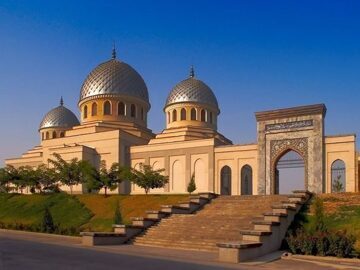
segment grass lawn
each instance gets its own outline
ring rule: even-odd
[[[51,213],[55,224],[57,224],[62,228],[78,228],[90,220],[93,215],[91,211],[85,207],[76,197],[70,196],[63,193],[58,194],[44,195],[37,194],[31,195],[9,194],[0,194],[0,222],[10,227],[16,225],[35,226],[41,224],[45,207],[49,207]]]
[[[41,224],[45,207],[48,206],[55,222],[62,229],[64,234],[73,234],[82,231],[111,231],[117,202],[120,208],[122,218],[124,224],[131,224],[131,217],[140,217],[145,215],[145,210],[160,210],[160,206],[164,204],[175,204],[188,198],[188,195],[111,195],[107,196],[94,194],[74,195],[69,195],[64,193],[43,195],[37,194],[30,195],[10,194],[0,194],[0,223],[1,227],[6,228],[33,230]]]
[[[111,231],[113,222],[114,215],[117,202],[119,205],[124,225],[125,224],[131,224],[131,217],[140,217],[145,216],[145,211],[150,210],[160,210],[160,206],[166,204],[175,204],[188,198],[188,195],[114,195],[110,195],[106,197],[103,195],[84,194],[82,195],[75,195],[87,208],[91,210],[94,215],[88,223],[83,226],[83,230],[92,231]]]
[[[345,230],[356,237],[357,241],[355,245],[356,250],[360,252],[360,193],[340,193],[336,194],[322,194],[318,196],[323,200],[324,204],[325,216],[325,221],[328,229],[336,231],[341,230]],[[310,210],[309,223],[305,226],[311,226],[312,218],[311,214],[312,210]]]

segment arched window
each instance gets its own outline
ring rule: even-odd
[[[144,120],[144,110],[145,109],[141,108],[141,120]]]
[[[133,104],[131,104],[130,109],[130,116],[132,117],[136,117],[136,106]]]
[[[177,121],[177,111],[175,108],[172,113],[172,119],[173,123],[175,121]]]
[[[196,110],[197,109],[193,108],[191,110],[191,120],[196,120],[197,116],[196,118]]]
[[[86,119],[88,115],[88,108],[86,104],[84,107],[83,116],[83,118]]]
[[[111,115],[111,105],[109,101],[105,101],[104,106],[104,115]]]
[[[252,170],[251,166],[247,165],[246,165],[242,167],[241,172],[241,195],[252,195]]]
[[[206,120],[206,116],[205,118],[206,112],[204,109],[202,109],[200,114],[201,118],[200,116],[202,122],[205,122]]]
[[[119,102],[118,105],[118,115],[125,115],[125,104],[123,102]]]
[[[61,138],[65,136],[65,134],[62,130],[62,132],[60,132],[60,136]]]
[[[332,192],[345,192],[346,190],[346,168],[345,163],[343,160],[337,159],[332,163],[331,168],[331,188]]]
[[[52,133],[52,138],[56,138],[57,136],[56,132],[54,130]]]
[[[170,111],[169,113],[168,111],[167,116],[168,120],[167,118],[168,123],[170,123],[170,119],[171,121],[170,116]]]
[[[49,139],[49,132],[46,132],[46,139]]]
[[[181,112],[180,120],[186,120],[186,110],[183,108],[182,107]]]
[[[92,105],[91,112],[92,116],[96,116],[97,114],[97,104],[94,102]]]
[[[213,116],[212,112],[209,112],[209,121],[212,125],[213,121]]]
[[[221,169],[220,176],[221,187],[220,194],[223,195],[231,195],[231,169],[229,166],[225,166]]]

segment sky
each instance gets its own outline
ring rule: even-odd
[[[263,110],[319,103],[325,103],[328,109],[326,120],[326,135],[360,133],[359,101],[360,93],[360,1],[307,1],[211,0],[93,1],[38,1],[14,1],[0,0],[0,167],[5,158],[18,156],[39,143],[38,127],[44,115],[59,104],[60,96],[64,98],[65,105],[79,115],[77,107],[81,85],[89,72],[100,63],[110,59],[113,41],[116,42],[118,58],[134,67],[144,79],[149,90],[151,106],[148,126],[155,132],[161,132],[165,126],[164,105],[168,93],[178,82],[188,77],[190,65],[194,65],[196,76],[211,87],[218,99],[221,112],[218,122],[219,131],[237,144],[256,142],[256,124],[254,112]]]

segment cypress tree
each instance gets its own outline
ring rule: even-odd
[[[47,233],[51,233],[55,232],[55,226],[53,220],[53,218],[50,211],[48,207],[45,207],[44,214],[43,213],[43,218],[41,226],[41,231]]]
[[[114,215],[114,224],[122,224],[122,218],[119,205],[119,201],[117,201],[115,210]]]
[[[188,185],[187,190],[189,193],[190,194],[196,190],[195,176],[193,173],[192,176]]]

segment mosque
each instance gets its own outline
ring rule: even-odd
[[[198,192],[213,192],[226,195],[274,194],[279,193],[281,183],[279,173],[281,167],[302,165],[304,178],[300,180],[302,188],[317,193],[341,191],[352,192],[359,191],[359,158],[356,148],[356,136],[351,134],[326,137],[324,127],[326,108],[324,104],[319,104],[266,111],[255,113],[257,124],[257,143],[236,145],[217,131],[217,126],[220,109],[216,96],[206,83],[199,79],[191,68],[189,77],[178,83],[170,92],[164,106],[165,129],[160,134],[154,134],[147,126],[148,113],[150,109],[149,94],[146,84],[140,74],[129,65],[117,59],[114,49],[111,59],[98,65],[86,78],[81,88],[78,106],[80,113],[80,119],[61,102],[59,106],[49,111],[44,117],[39,126],[40,144],[17,158],[6,159],[5,163],[16,167],[25,166],[35,167],[47,163],[54,153],[58,153],[66,160],[74,159],[87,160],[98,168],[103,159],[109,167],[115,162],[138,169],[141,163],[150,165],[155,169],[164,169],[164,173],[169,176],[169,182],[164,188],[151,190],[153,194],[174,194],[185,193],[191,177],[194,174]],[[143,190],[135,185],[125,182],[113,193],[126,194],[143,194]],[[79,194],[85,191],[80,184],[72,189]],[[336,181],[340,182],[340,190],[334,190]],[[293,152],[287,160],[281,159]]]

